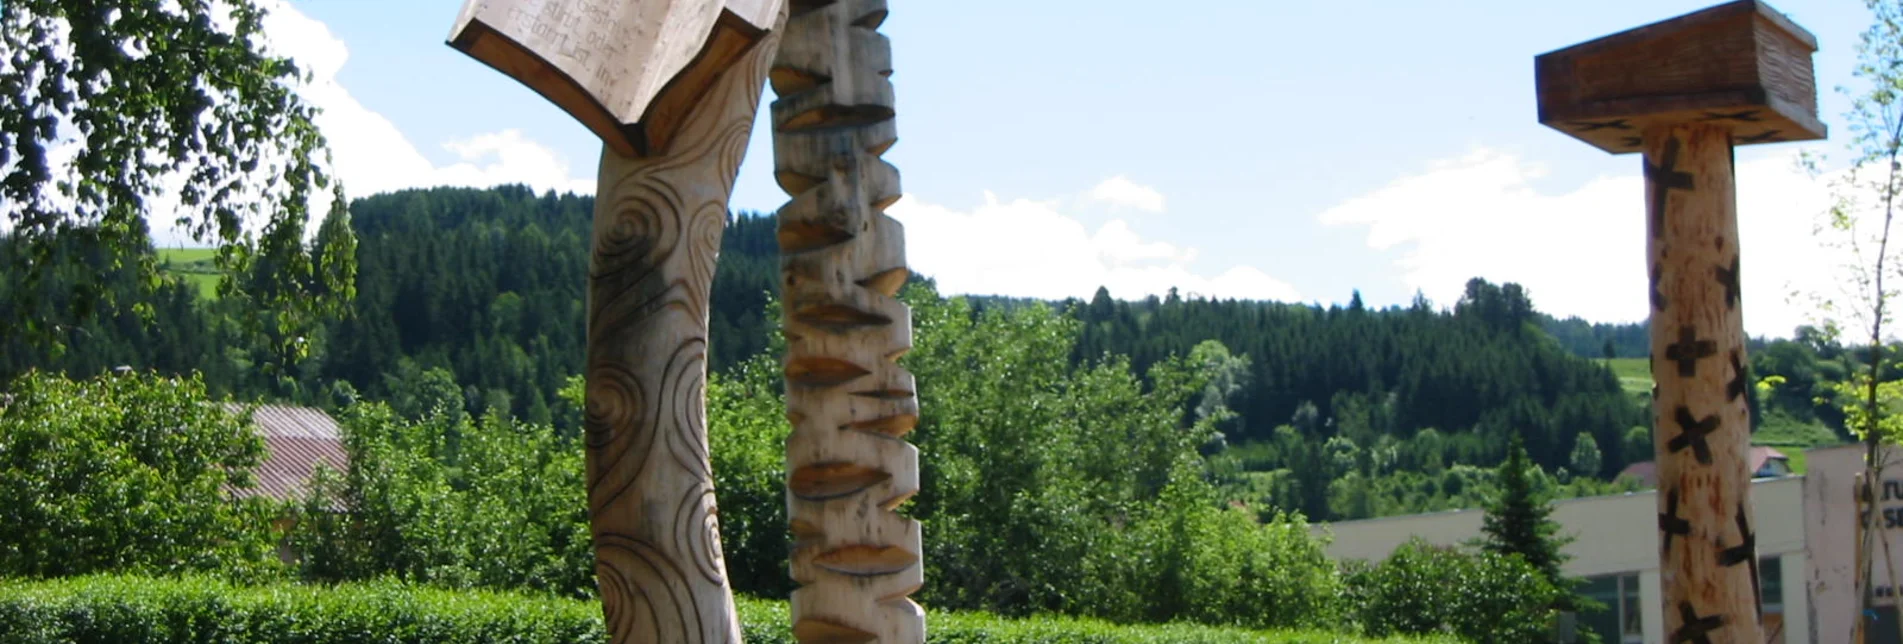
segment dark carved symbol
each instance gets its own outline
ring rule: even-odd
[[[1641,145],[1642,141],[1641,137],[1633,136],[1628,136],[1620,138],[1620,145],[1624,147],[1636,147]]]
[[[1693,177],[1690,173],[1676,170],[1675,168],[1680,148],[1680,141],[1675,137],[1667,139],[1660,158],[1660,164],[1655,166],[1648,160],[1644,162],[1644,174],[1652,188],[1651,209],[1652,232],[1654,237],[1662,235],[1668,191],[1672,189],[1694,190]]]
[[[1650,276],[1650,298],[1652,306],[1659,311],[1665,310],[1667,303],[1667,299],[1660,290],[1659,287],[1662,276],[1662,265],[1658,264],[1654,264]]]
[[[1718,565],[1729,567],[1744,563],[1748,565],[1753,587],[1753,595],[1761,599],[1757,603],[1759,616],[1762,620],[1762,608],[1759,563],[1755,553],[1756,540],[1755,533],[1751,530],[1744,513],[1746,508],[1740,502],[1736,516],[1736,523],[1742,540],[1739,545],[1723,549],[1718,554]]]
[[[1696,376],[1697,360],[1716,354],[1716,344],[1712,340],[1696,340],[1696,329],[1691,326],[1682,326],[1679,333],[1679,342],[1667,346],[1666,356],[1668,360],[1677,362],[1679,376],[1684,377]]]
[[[1706,437],[1719,427],[1720,421],[1716,415],[1708,415],[1701,420],[1695,418],[1686,406],[1680,405],[1675,412],[1675,419],[1681,430],[1680,434],[1672,438],[1668,443],[1668,450],[1672,453],[1676,453],[1688,447],[1692,448],[1696,459],[1701,465],[1712,465],[1711,451]]]
[[[1723,627],[1723,615],[1698,616],[1690,601],[1680,601],[1679,608],[1681,619],[1681,626],[1673,635],[1673,642],[1677,644],[1684,643],[1711,644],[1710,633]]]
[[[1773,142],[1782,140],[1780,136],[1780,130],[1768,130],[1758,134],[1740,137],[1739,141],[1745,143]]]
[[[1690,536],[1690,524],[1688,520],[1678,516],[1679,494],[1678,490],[1674,489],[1667,493],[1667,511],[1658,515],[1659,530],[1664,534],[1663,545],[1664,550],[1669,552],[1673,535]]]
[[[1734,374],[1727,387],[1727,400],[1734,401],[1746,394],[1748,383],[1740,352],[1734,349],[1730,353],[1730,361]]]
[[[1757,115],[1757,110],[1747,110],[1744,111],[1728,113],[1722,112],[1705,112],[1703,117],[1698,120],[1702,121],[1734,120],[1742,122],[1757,122],[1761,120]]]
[[[1736,308],[1741,295],[1740,282],[1741,259],[1740,255],[1735,254],[1729,268],[1721,266],[1715,269],[1717,279],[1725,289],[1725,295],[1728,308]]]
[[[1631,130],[1631,126],[1627,124],[1626,119],[1617,119],[1615,120],[1600,122],[1572,122],[1570,124],[1576,127],[1578,132],[1586,132],[1604,129],[1625,130]]]

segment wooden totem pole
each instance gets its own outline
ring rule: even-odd
[[[1646,191],[1651,345],[1659,509],[1658,513],[1664,628],[1669,642],[1762,642],[1758,569],[1747,457],[1749,437],[1745,343],[1740,297],[1740,261],[1732,154],[1734,145],[1824,138],[1824,127],[1817,119],[1811,56],[1817,43],[1811,35],[1760,1],[1739,0],[1536,57],[1540,122],[1613,154],[1642,152]]]
[[[704,421],[705,358],[709,291],[733,182],[744,154],[785,10],[782,0],[467,0],[449,44],[534,89],[581,121],[603,139],[589,273],[585,421],[587,484],[598,579],[608,629],[614,642],[723,642],[741,639],[720,546]]]
[[[922,584],[920,524],[893,511],[919,490],[917,449],[902,439],[919,420],[913,377],[895,362],[911,347],[909,309],[894,296],[908,279],[901,225],[882,211],[901,197],[898,171],[880,158],[896,141],[889,41],[877,31],[887,14],[885,0],[796,0],[769,77],[778,99],[772,105],[776,181],[793,199],[778,212],[783,278],[786,398],[793,432],[787,444],[789,517],[795,540],[790,572],[798,585],[791,598],[795,636],[802,642],[922,642],[924,613],[907,597]]]

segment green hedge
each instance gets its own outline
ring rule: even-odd
[[[474,591],[452,591],[392,582],[353,584],[330,587],[288,584],[244,587],[206,578],[162,579],[126,576],[92,576],[45,581],[0,580],[0,639],[9,644],[139,642],[285,642],[294,643],[379,642],[383,643],[598,642],[605,640],[598,606],[591,602]],[[1004,644],[1018,642],[1077,644],[1270,642],[1296,644],[1364,641],[1333,632],[1265,632],[1186,625],[1122,626],[1094,620],[1067,618],[1006,619],[986,614],[932,612],[928,618],[931,642]],[[737,601],[747,642],[792,642],[785,602],[739,597]]]

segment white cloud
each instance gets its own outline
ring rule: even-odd
[[[1042,201],[1021,198],[1003,202],[987,191],[984,204],[966,213],[907,196],[888,210],[906,226],[907,257],[914,270],[933,277],[946,293],[994,294],[1055,299],[1070,297],[1089,298],[1100,285],[1122,300],[1164,294],[1174,286],[1184,295],[1293,301],[1300,298],[1293,287],[1250,266],[1236,266],[1212,277],[1192,266],[1197,252],[1165,241],[1143,239],[1123,220],[1111,220],[1093,232],[1060,210],[1060,200]]]
[[[348,47],[321,22],[306,16],[287,4],[271,2],[264,27],[269,42],[278,52],[291,56],[309,71],[311,78],[299,91],[305,99],[323,110],[316,121],[330,143],[335,170],[353,197],[412,187],[447,186],[486,187],[506,183],[524,183],[536,189],[593,193],[592,172],[577,178],[560,155],[514,130],[479,134],[441,144],[458,156],[459,162],[446,166],[435,166],[388,119],[357,101],[336,79],[349,56]]]
[[[1150,212],[1162,212],[1165,208],[1164,196],[1155,188],[1137,183],[1121,175],[1104,180],[1083,195],[1086,201],[1108,204],[1115,210],[1128,209]]]
[[[1434,162],[1422,173],[1398,178],[1370,193],[1333,206],[1318,216],[1324,225],[1366,225],[1371,249],[1399,251],[1395,261],[1406,283],[1443,305],[1457,301],[1466,280],[1477,275],[1496,282],[1511,281],[1526,285],[1540,310],[1559,316],[1576,315],[1595,321],[1640,321],[1647,315],[1643,182],[1638,175],[1595,178],[1564,194],[1543,194],[1530,183],[1546,174],[1546,167],[1499,151],[1479,149],[1463,157]],[[1811,232],[1826,204],[1827,189],[1794,167],[1792,151],[1737,166],[1740,241],[1745,265],[1744,303],[1747,332],[1756,335],[1787,336],[1796,325],[1811,322],[1814,308],[1789,296],[1794,290],[1835,294],[1833,260]]]

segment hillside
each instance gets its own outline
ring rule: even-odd
[[[1354,296],[1346,307],[1164,296],[1122,300],[1102,289],[1091,298],[1046,302],[1017,298],[971,297],[973,317],[1041,305],[1056,308],[1079,332],[1070,367],[1127,360],[1138,374],[1170,355],[1187,355],[1203,341],[1217,340],[1229,355],[1224,382],[1183,411],[1191,417],[1221,414],[1222,444],[1238,448],[1231,462],[1235,494],[1302,508],[1315,518],[1409,510],[1419,503],[1355,500],[1354,477],[1371,486],[1397,473],[1427,474],[1498,463],[1509,434],[1522,434],[1533,459],[1548,471],[1601,480],[1650,455],[1642,325],[1593,324],[1543,315],[1520,286],[1474,279],[1457,302],[1371,309]],[[505,187],[487,190],[437,188],[371,196],[352,203],[351,223],[359,239],[358,296],[350,315],[326,328],[310,359],[287,371],[258,342],[237,336],[219,302],[205,299],[213,278],[204,251],[160,250],[160,257],[201,302],[195,307],[170,295],[151,329],[140,330],[128,317],[75,337],[74,351],[55,360],[27,348],[0,360],[5,376],[34,365],[89,370],[124,364],[172,371],[198,369],[215,390],[327,404],[340,397],[395,398],[410,394],[392,388],[436,366],[450,373],[471,413],[498,406],[524,418],[575,428],[556,391],[580,371],[591,198]],[[709,368],[720,373],[765,350],[773,333],[769,310],[779,274],[773,217],[741,212],[730,219],[712,292]],[[1793,353],[1791,340],[1754,348],[1756,375],[1785,374],[1768,417],[1788,445],[1841,435],[1841,416],[1808,400],[1832,378],[1816,341]],[[1465,484],[1449,479],[1435,485],[1459,490]],[[1604,360],[1608,344],[1619,358]]]

